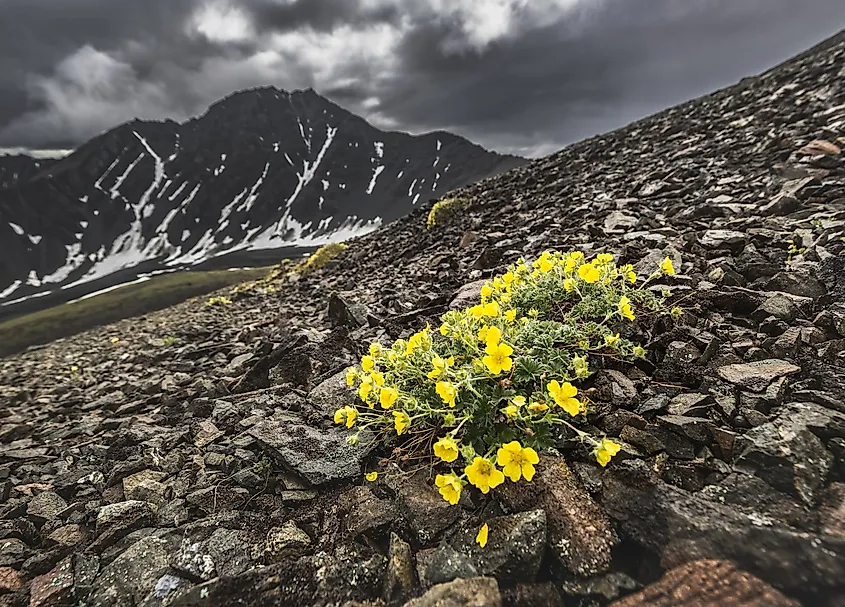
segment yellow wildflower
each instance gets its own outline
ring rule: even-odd
[[[577,378],[583,379],[589,376],[589,369],[587,360],[586,356],[577,356],[577,355],[573,357],[573,365]]]
[[[602,438],[601,442],[594,450],[594,454],[598,463],[604,468],[610,461],[612,457],[618,453],[621,448],[618,444],[606,438]]]
[[[635,316],[631,305],[629,297],[622,295],[617,305],[618,309],[622,317],[631,321],[635,321]]]
[[[500,308],[497,302],[493,301],[488,303],[483,306],[483,312],[485,316],[491,317],[495,317],[499,316],[500,312]]]
[[[351,367],[346,370],[346,382],[347,386],[353,386],[357,378],[357,374],[356,370],[352,367]]]
[[[465,468],[465,472],[470,483],[486,494],[492,489],[504,482],[504,474],[489,460],[480,456],[476,456],[471,464]]]
[[[620,338],[619,333],[611,335],[605,335],[605,344],[611,347],[615,347]]]
[[[454,357],[450,357],[447,359],[437,356],[432,359],[433,370],[428,373],[428,378],[435,379],[444,373],[450,366],[454,365]]]
[[[450,330],[448,325],[444,323],[440,327],[439,332],[440,330],[441,335],[446,336],[450,335],[449,334]]]
[[[352,428],[356,422],[358,415],[358,413],[356,409],[350,406],[346,406],[339,409],[334,413],[334,420],[335,424],[345,424],[347,428]]]
[[[503,473],[514,482],[518,481],[523,477],[529,482],[533,479],[535,472],[534,465],[539,462],[539,457],[535,450],[529,447],[523,448],[518,441],[513,441],[503,445],[497,452],[497,464],[503,468]]]
[[[459,447],[457,442],[450,437],[443,437],[436,442],[433,447],[434,454],[442,460],[446,462],[453,462],[458,458],[459,452]]]
[[[392,407],[396,402],[398,400],[399,394],[398,390],[396,388],[389,387],[385,388],[382,388],[379,395],[379,401],[383,409],[388,409]]]
[[[578,274],[581,279],[588,283],[593,283],[597,282],[600,278],[600,274],[598,268],[591,263],[580,265],[578,270]]]
[[[487,523],[483,524],[478,533],[475,540],[478,545],[482,548],[486,547],[488,542],[489,528]]]
[[[449,381],[439,381],[436,385],[436,392],[446,404],[454,408],[456,405],[457,388]]]
[[[360,398],[363,402],[368,403],[371,394],[373,389],[373,381],[371,376],[364,376],[358,390],[358,394]],[[372,403],[370,406],[372,407]]]
[[[361,364],[363,371],[368,373],[374,370],[375,366],[374,357],[366,355],[361,358]]]
[[[492,285],[489,283],[487,283],[481,287],[481,296],[485,298],[488,298],[492,296],[494,292]]]
[[[516,320],[517,311],[512,309],[505,312],[505,318],[508,323],[512,323]]]
[[[637,281],[637,273],[633,270],[633,266],[629,264],[621,267],[620,269],[624,276],[626,280],[633,284]]]
[[[670,312],[671,317],[676,320],[680,319],[683,315],[683,310],[679,307],[676,306],[671,309]]]
[[[554,267],[554,262],[551,258],[547,257],[541,257],[539,265],[539,270],[543,273],[547,273],[551,271]]]
[[[540,402],[531,402],[528,406],[529,411],[533,413],[544,413],[549,410],[549,406],[544,403]]]
[[[505,287],[509,290],[515,282],[516,278],[514,274],[510,271],[508,271],[500,277]]]
[[[578,392],[577,388],[568,382],[565,382],[561,385],[556,379],[547,384],[547,389],[557,405],[564,409],[568,413],[572,416],[578,415],[581,410],[581,403],[575,397]]]
[[[475,320],[480,320],[484,315],[484,305],[477,305],[471,307],[467,309],[468,314]]]
[[[668,256],[661,262],[661,269],[664,274],[670,275],[674,275],[675,271],[674,266],[672,261]]]
[[[510,404],[502,410],[509,419],[513,419],[518,415],[519,409],[516,405]]]
[[[370,375],[372,381],[375,386],[380,387],[384,384],[384,378],[383,374],[377,371],[373,371]]]
[[[565,291],[570,292],[574,291],[576,287],[575,279],[571,278],[565,278],[563,282],[563,284]]]
[[[645,358],[645,353],[646,355],[645,349],[640,346],[634,346],[633,348],[633,352],[636,357],[641,358]]]
[[[445,475],[437,475],[435,479],[435,485],[439,488],[439,492],[446,501],[452,505],[458,504],[464,483],[453,473]]]
[[[111,341],[112,344],[115,344],[119,342],[121,340],[117,337],[112,337],[110,341]]]
[[[366,474],[365,475],[366,480],[370,482],[374,482],[377,480],[378,476],[378,472],[377,471],[373,471]]]
[[[577,260],[571,257],[567,257],[564,262],[564,274],[572,274],[575,269],[577,265]]]
[[[486,345],[495,345],[500,342],[502,333],[498,327],[492,326],[493,327],[483,326],[478,333],[479,340],[485,342]]]
[[[513,352],[513,348],[506,344],[502,343],[488,343],[485,351],[487,355],[482,358],[482,362],[493,375],[499,375],[502,371],[509,372],[513,366],[513,360],[509,357]]]
[[[394,425],[397,435],[402,435],[407,429],[410,425],[411,421],[407,413],[403,411],[393,411],[394,421]]]
[[[597,256],[594,263],[600,266],[610,264],[613,260],[613,254],[602,253]]]

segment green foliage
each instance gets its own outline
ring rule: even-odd
[[[639,279],[631,266],[617,266],[610,254],[601,254],[589,262],[580,251],[567,254],[546,252],[532,264],[521,261],[482,287],[480,304],[444,314],[438,332],[429,327],[388,347],[372,343],[359,368],[348,369],[347,384],[356,385],[361,404],[340,409],[335,413],[335,423],[374,431],[383,441],[395,435],[408,436],[404,449],[411,460],[455,462],[462,457],[466,466],[437,476],[437,484],[445,500],[456,504],[467,481],[486,493],[507,478],[532,480],[539,450],[553,446],[556,426],[564,426],[590,448],[598,463],[605,466],[620,447],[610,440],[590,435],[582,429],[592,403],[580,396],[575,384],[593,374],[594,359],[601,356],[630,361],[645,356],[645,349],[619,334],[619,326],[641,317],[667,315],[666,293],[657,294],[646,288],[651,280],[676,271],[668,258],[646,280]],[[359,434],[353,434],[350,442],[357,443]]]
[[[215,306],[219,306],[228,305],[232,304],[232,300],[227,297],[223,296],[213,296],[206,301],[205,305],[210,307]]]
[[[448,222],[455,214],[458,211],[469,203],[468,199],[456,197],[451,197],[439,201],[434,204],[428,215],[426,225],[428,230],[437,225],[441,225]]]

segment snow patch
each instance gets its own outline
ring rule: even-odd
[[[374,144],[376,156],[381,160],[384,156],[384,143],[382,142],[375,142]]]
[[[384,171],[385,167],[384,165],[379,165],[374,171],[374,173],[368,186],[366,192],[368,195],[372,194],[373,190],[375,187],[377,179],[382,172]]]
[[[17,280],[8,287],[0,292],[0,299],[4,299],[10,295],[20,287],[23,282],[19,280]]]
[[[20,236],[24,235],[25,232],[23,228],[19,225],[15,223],[11,222],[9,222],[9,226]]]

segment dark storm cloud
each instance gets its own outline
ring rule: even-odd
[[[845,27],[845,2],[835,0],[785,0],[388,0],[0,0],[0,147],[70,148],[103,130],[132,117],[184,119],[202,112],[211,103],[237,89],[270,84],[289,89],[310,86],[382,127],[414,131],[450,129],[493,149],[533,155],[551,152],[571,141],[601,132],[762,71]]]

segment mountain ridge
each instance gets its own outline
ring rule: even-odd
[[[288,92],[272,86],[235,92],[209,106],[206,113],[183,122],[131,120],[93,138],[63,159],[47,162],[16,156],[14,162],[27,170],[0,172],[0,267],[0,307],[51,291],[99,281],[118,271],[138,266],[140,273],[191,267],[215,257],[239,251],[313,246],[364,233],[405,214],[416,205],[456,187],[524,163],[524,159],[492,153],[462,137],[443,131],[414,135],[397,131],[383,131],[310,89]]]

